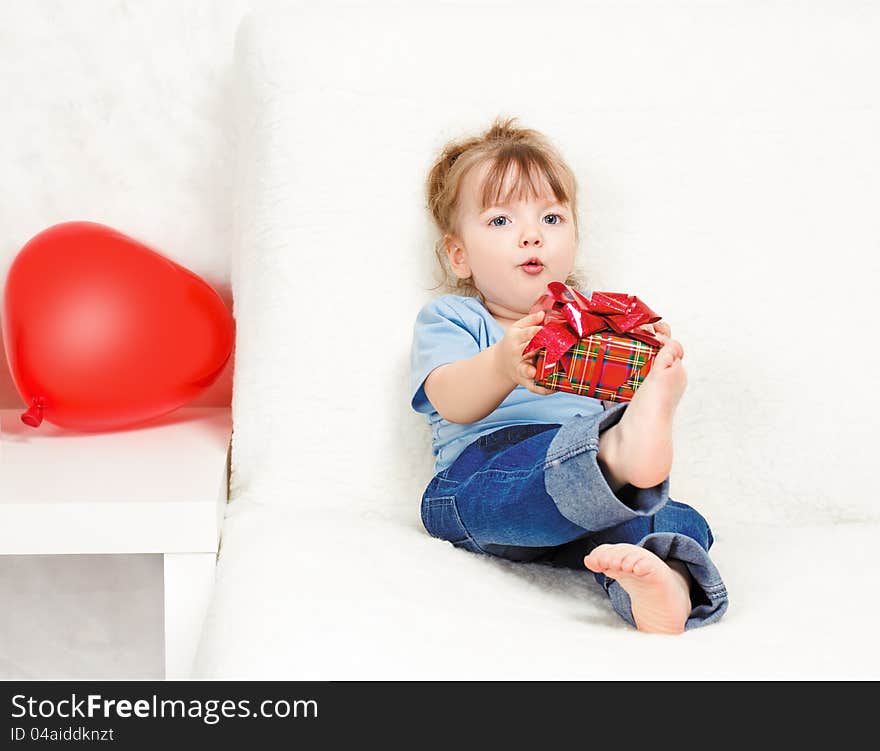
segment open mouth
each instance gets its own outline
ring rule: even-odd
[[[530,274],[540,274],[544,267],[541,261],[536,258],[532,258],[520,265],[521,269]]]

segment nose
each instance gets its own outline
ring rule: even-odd
[[[519,243],[519,247],[523,248],[532,247],[540,247],[542,244],[542,240],[541,235],[538,229],[534,227],[529,227],[522,232]]]

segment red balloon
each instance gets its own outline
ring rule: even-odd
[[[6,354],[17,390],[29,408],[21,420],[36,428],[43,418],[60,427],[99,432],[129,426],[172,412],[195,397],[217,379],[231,354],[234,338],[233,317],[216,291],[196,274],[133,239],[109,227],[92,222],[67,222],[48,228],[31,239],[14,258],[5,283],[3,329]]]

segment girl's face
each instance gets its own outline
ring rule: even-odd
[[[456,219],[456,234],[447,236],[446,249],[452,270],[459,278],[473,277],[473,283],[483,296],[487,308],[494,317],[509,323],[526,315],[551,281],[564,282],[573,270],[577,246],[573,213],[568,205],[558,203],[547,183],[543,182],[541,196],[530,195],[524,201],[513,197],[507,204],[481,208],[480,195],[484,177],[491,165],[485,163],[470,170],[462,182]],[[510,195],[506,184],[500,195]],[[505,183],[516,177],[508,173]]]

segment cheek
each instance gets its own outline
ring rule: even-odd
[[[570,230],[560,237],[560,244],[566,254],[575,255],[577,251],[578,242],[576,234],[573,230]]]

